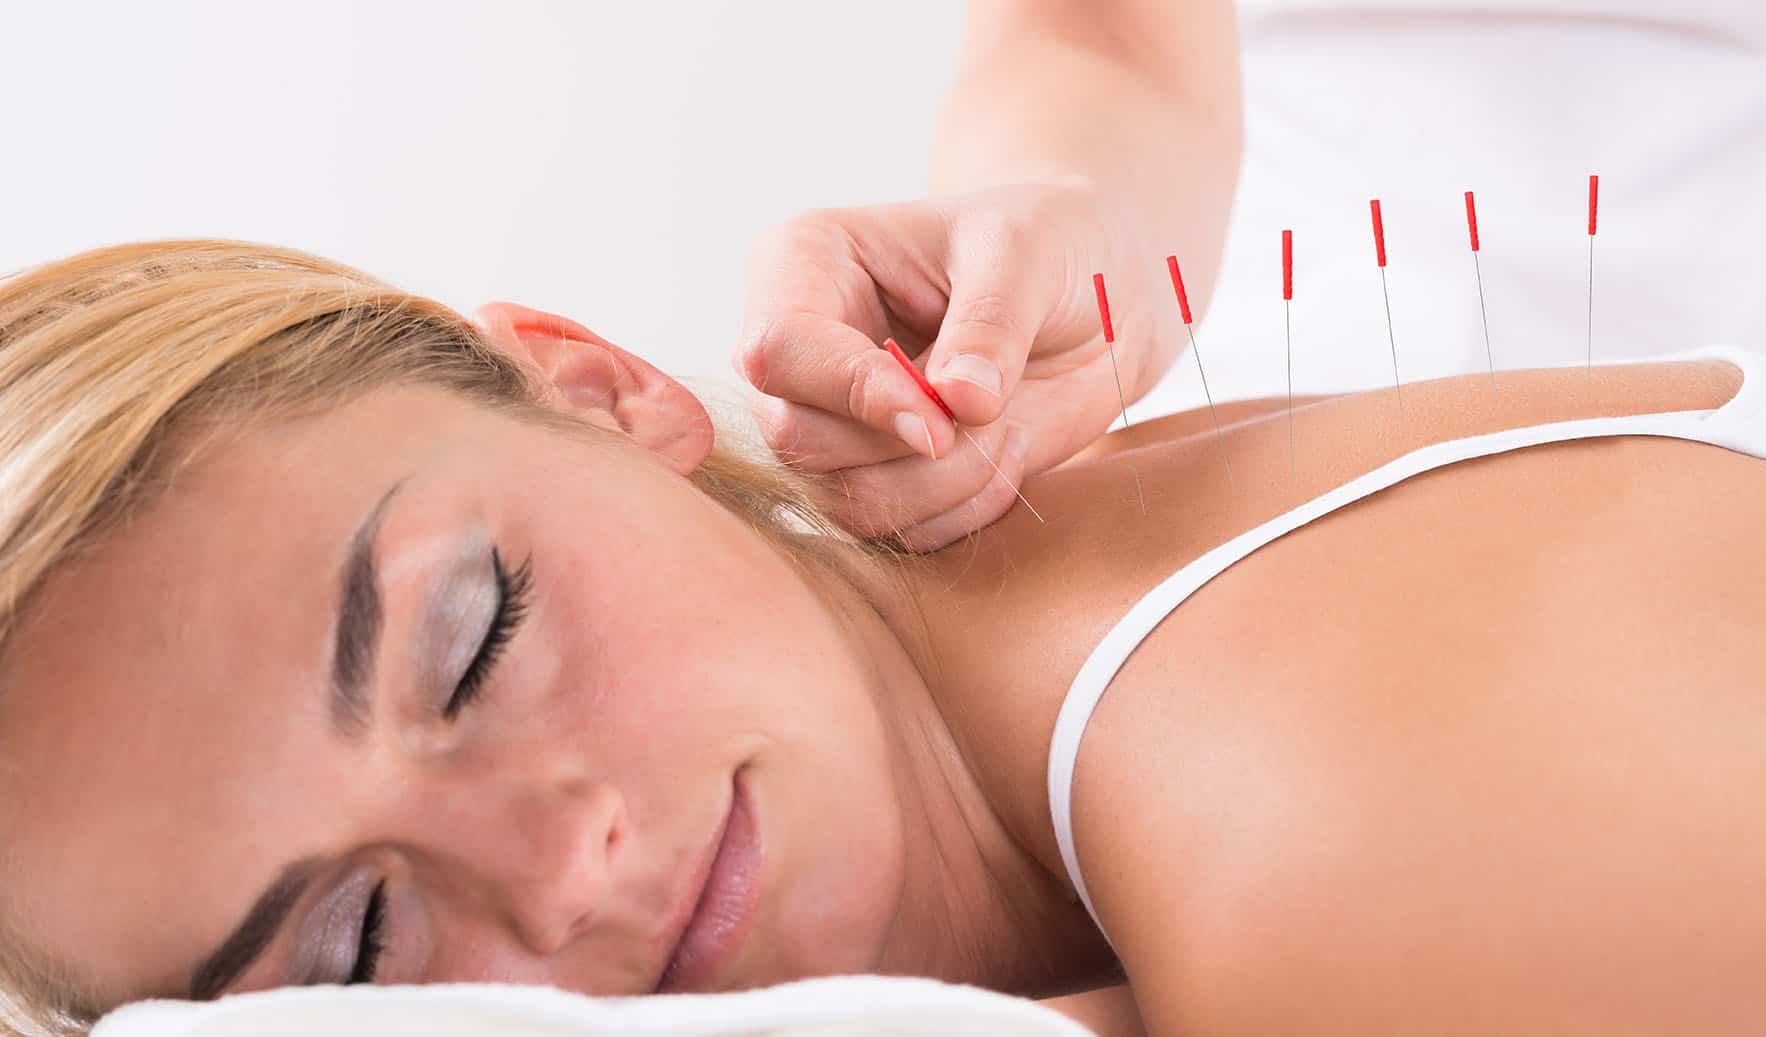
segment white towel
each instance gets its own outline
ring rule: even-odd
[[[492,1033],[520,1037],[600,1037],[604,1035],[715,1037],[762,1034],[789,1037],[914,1037],[938,1035],[1007,1035],[1011,1037],[1088,1037],[1089,1029],[1031,1001],[974,988],[912,978],[852,976],[814,979],[738,993],[611,998],[590,997],[549,988],[483,984],[287,988],[224,998],[214,1002],[149,1001],[123,1006],[100,1021],[92,1037],[291,1037],[322,1033],[336,1037],[446,1037]]]

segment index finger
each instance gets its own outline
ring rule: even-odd
[[[743,342],[737,356],[738,370],[758,391],[851,419],[867,427],[897,437],[915,451],[933,458],[944,456],[955,444],[955,430],[949,419],[893,357],[870,338],[839,320],[807,312],[771,319]]]

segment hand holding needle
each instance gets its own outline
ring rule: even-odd
[[[957,424],[954,414],[931,383],[912,362],[892,337],[885,340],[884,347],[904,368],[913,378],[921,390],[952,421],[954,426],[965,436],[1005,483],[1012,488],[1019,499],[1039,522],[1045,521],[1040,514],[968,430]]]

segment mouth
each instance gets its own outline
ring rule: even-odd
[[[757,911],[761,881],[762,845],[742,769],[733,778],[730,806],[693,876],[689,891],[667,932],[675,934],[668,958],[654,992],[673,993],[706,989],[741,948],[753,924]]]

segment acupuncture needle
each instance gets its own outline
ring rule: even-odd
[[[1387,261],[1380,201],[1374,198],[1370,203],[1373,232],[1376,248],[1376,257],[1380,275],[1393,365],[1395,390],[1401,419],[1403,415],[1402,393],[1391,313],[1389,291],[1386,273]]]
[[[1093,276],[1094,290],[1105,342],[1114,375],[1120,403],[1124,430],[1130,427],[1125,400],[1113,346],[1115,336],[1103,274],[1099,272]],[[1130,467],[1131,473],[1134,477],[1141,511],[1145,516],[1146,510],[1144,495],[1138,474]]]
[[[1496,393],[1496,384],[1484,290],[1482,283],[1479,259],[1480,242],[1474,196],[1473,192],[1469,190],[1464,193],[1465,208],[1472,256],[1473,260],[1489,369],[1490,386],[1493,400]]]
[[[906,355],[892,337],[885,340],[884,347],[907,371],[924,394],[952,421],[954,426],[964,435],[1024,505],[1041,522],[1046,521],[969,431],[959,424],[952,411],[935,388]]]
[[[1179,263],[1175,254],[1167,257],[1168,268],[1182,317],[1201,380],[1216,434],[1217,446],[1227,473],[1230,488],[1236,494],[1236,483],[1233,477],[1230,460],[1224,446],[1224,439],[1193,328],[1193,319]]]
[[[1587,357],[1586,366],[1588,377],[1592,378],[1592,322],[1594,275],[1594,244],[1597,226],[1598,186],[1599,176],[1590,174],[1588,186],[1587,231],[1589,246],[1588,252],[1587,309]]]
[[[1290,479],[1296,474],[1296,458],[1293,423],[1293,394],[1291,328],[1291,305],[1293,293],[1293,256],[1292,247],[1293,237],[1291,229],[1283,229],[1282,234],[1282,257],[1285,354],[1286,358],[1288,407],[1288,437],[1290,449]]]

